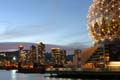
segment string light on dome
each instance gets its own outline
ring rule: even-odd
[[[88,27],[90,33],[92,37],[95,42],[104,41],[106,39],[113,40],[115,38],[120,38],[120,22],[119,24],[120,20],[120,0],[93,0],[93,2],[89,8],[88,14],[89,12],[87,19],[88,17],[88,25],[89,29]]]

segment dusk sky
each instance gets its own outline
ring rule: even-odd
[[[37,42],[41,41],[47,44],[52,44],[65,45],[77,43],[90,45],[92,42],[91,38],[88,36],[87,25],[87,16],[89,7],[92,1],[93,0],[0,0],[0,42]]]

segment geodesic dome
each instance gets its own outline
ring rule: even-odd
[[[92,38],[93,38],[94,42],[96,42],[103,41],[107,39],[111,40],[115,38],[120,38],[120,0],[93,0],[93,3],[91,5],[89,9],[88,16],[88,28]]]

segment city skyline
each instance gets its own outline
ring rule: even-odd
[[[0,42],[37,42],[41,41],[47,44],[51,44],[64,45],[72,44],[73,45],[78,43],[89,46],[92,44],[92,40],[90,38],[88,34],[87,25],[87,16],[89,7],[92,1],[93,0],[84,0],[86,1],[80,0],[73,0],[75,1],[69,0],[30,0],[32,1],[26,0],[16,0],[18,1],[13,0],[9,1],[10,0],[3,0],[5,1],[0,1],[0,12],[1,10],[0,17],[0,38]]]

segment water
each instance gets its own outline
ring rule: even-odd
[[[49,75],[45,74],[26,74],[20,73],[16,73],[16,70],[7,71],[5,70],[0,70],[0,80],[100,80],[98,79],[78,79],[64,78],[55,78],[45,77]]]

